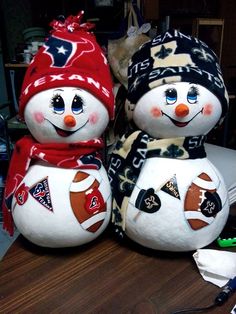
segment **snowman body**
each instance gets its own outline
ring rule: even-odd
[[[117,153],[119,157],[111,159],[110,173],[113,181],[114,177],[113,173],[117,173],[119,192],[127,186],[126,194],[122,201],[114,201],[118,208],[114,212],[114,222],[119,226],[116,230],[120,233],[120,226],[127,236],[136,242],[146,247],[158,250],[177,251],[188,251],[200,248],[209,244],[217,238],[225,225],[229,211],[229,205],[227,191],[223,178],[219,172],[208,159],[205,153],[201,155],[198,149],[204,149],[204,137],[216,124],[220,119],[222,110],[220,102],[216,96],[203,86],[186,82],[179,82],[160,85],[152,89],[143,95],[134,107],[133,119],[139,131],[144,133],[150,149],[146,152],[139,147],[134,154],[133,158],[126,152],[132,152],[132,147],[136,147],[135,141],[130,145],[131,138],[137,131],[125,139],[123,144],[118,143],[114,157]],[[122,158],[133,161],[119,171],[119,165]],[[138,160],[138,154],[143,157],[142,161]],[[131,190],[132,185],[132,191],[129,197],[127,191]],[[137,177],[137,171],[138,165],[140,170]],[[117,170],[112,169],[118,164]],[[196,149],[196,155],[191,153]]]
[[[226,188],[222,178],[219,172],[207,158],[192,160],[173,160],[165,158],[155,158],[146,159],[136,185],[131,195],[125,218],[126,224],[126,234],[133,240],[146,247],[159,250],[182,251],[188,251],[203,247],[212,242],[220,233],[228,217],[228,208],[229,208]],[[217,193],[222,201],[222,209],[218,212],[211,200],[206,200],[206,190],[210,193]]]
[[[13,199],[13,218],[17,228],[22,234],[32,242],[38,245],[48,247],[63,247],[80,245],[91,241],[101,234],[107,226],[109,222],[111,209],[111,195],[110,188],[106,172],[103,166],[98,170],[90,170],[68,169],[51,166],[43,162],[38,162],[30,167],[20,185],[26,186],[28,193],[27,198],[23,204],[18,204],[15,196]]]
[[[107,173],[100,159],[95,156],[95,166],[90,159],[90,153],[75,160],[73,167],[67,167],[62,165],[74,157],[72,152],[70,157],[70,147],[78,142],[83,143],[92,140],[96,143],[101,141],[100,136],[109,121],[108,113],[102,102],[90,93],[82,89],[76,89],[72,87],[64,87],[59,89],[52,88],[38,93],[31,98],[25,110],[25,121],[33,137],[37,140],[33,149],[40,143],[50,144],[53,149],[53,144],[68,144],[66,157],[56,164],[50,164],[42,152],[33,160],[29,161],[29,166],[25,175],[18,183],[16,173],[16,187],[11,206],[14,222],[19,232],[32,242],[38,245],[48,247],[64,247],[82,245],[95,239],[103,232],[109,223],[111,212],[111,191]],[[38,104],[45,104],[39,108]]]

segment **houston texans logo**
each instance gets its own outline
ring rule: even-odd
[[[35,188],[35,190],[33,194],[33,196],[37,198],[38,197],[44,197],[46,193],[45,194],[44,188],[42,183],[38,183]]]
[[[14,177],[13,182],[12,184],[5,188],[5,194],[4,199],[5,197],[5,203],[8,209],[10,209],[12,205],[12,201],[14,193],[16,192],[17,188],[20,184],[20,183],[23,179],[23,176],[19,175],[21,174],[16,174]]]
[[[97,189],[99,188],[94,188],[91,192],[86,195],[86,201],[85,206],[86,210],[89,214],[93,214],[97,212],[98,211],[103,210],[105,205],[101,192]]]
[[[26,183],[22,183],[17,189],[15,193],[16,201],[18,205],[22,205],[27,201],[28,197],[28,190],[29,188],[24,184]]]
[[[25,200],[26,196],[25,198],[26,194],[25,191],[22,191],[22,193],[19,193],[17,196],[17,202],[19,205],[23,205],[25,202]]]
[[[95,211],[95,210],[99,209],[100,205],[100,204],[97,197],[95,195],[91,200],[91,202],[89,208],[91,211]]]
[[[52,36],[51,36],[44,46],[47,49],[43,52],[51,56],[52,61],[52,65],[50,66],[57,67],[67,67],[72,65],[76,59],[80,58],[83,54],[91,52],[95,50],[94,44],[89,40],[82,37],[81,37],[79,41],[75,42],[63,40],[59,38]]]
[[[79,164],[81,169],[84,168],[88,168],[88,167],[92,169],[100,169],[101,167],[101,160],[96,157],[95,154],[90,154],[88,155],[84,155],[79,159],[78,164]]]

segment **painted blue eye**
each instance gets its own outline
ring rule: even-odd
[[[172,88],[169,88],[171,89],[167,89],[165,92],[166,102],[169,106],[170,105],[174,104],[177,100],[177,93],[176,89]]]
[[[189,90],[187,96],[187,100],[190,104],[194,104],[197,103],[199,93],[198,92],[198,88],[197,90],[196,86],[192,86]]]
[[[83,112],[83,100],[80,96],[76,95],[75,95],[72,102],[72,112],[75,114],[79,114]]]
[[[51,101],[51,102],[53,109],[54,113],[59,114],[63,114],[65,110],[65,107],[63,98],[61,96],[57,94],[58,95],[54,95]]]

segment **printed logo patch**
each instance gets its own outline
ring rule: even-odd
[[[94,188],[94,190],[92,190],[92,192],[86,195],[86,200],[85,207],[88,213],[91,214],[97,213],[101,208],[104,208],[105,204],[102,196],[98,188]]]
[[[207,217],[213,217],[222,209],[222,205],[221,200],[218,194],[219,193],[213,192],[215,193],[211,193],[208,191],[206,191],[204,195],[204,200],[200,206],[201,212]]]
[[[175,174],[170,180],[169,180],[162,186],[161,190],[176,198],[180,199],[180,196],[177,183],[176,176]]]
[[[49,186],[48,181],[48,177],[45,178],[38,182],[29,189],[29,192],[35,200],[36,200],[43,206],[50,211],[53,211],[53,209],[50,194]]]
[[[22,183],[17,189],[15,193],[16,201],[18,205],[22,205],[27,201],[28,197],[28,192],[29,188],[24,184],[26,183]]]
[[[77,59],[85,53],[89,53],[95,50],[93,43],[89,40],[85,38],[80,37],[82,38],[77,42],[68,41],[52,36],[51,36],[45,45],[46,47],[45,53],[50,55],[53,62],[52,66],[55,67],[64,67],[72,65],[76,59]],[[75,53],[76,50],[76,55]]]
[[[148,213],[153,213],[159,210],[161,206],[161,202],[160,199],[156,193],[155,195],[155,192],[153,188],[149,188],[148,190],[141,189],[138,195],[135,203],[135,207],[139,209],[141,211]]]

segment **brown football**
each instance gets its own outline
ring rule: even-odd
[[[215,185],[211,178],[205,173],[202,173],[194,179],[188,190],[186,194],[184,206],[184,211],[185,217],[193,230],[197,230],[202,228],[210,224],[214,221],[216,214],[220,211],[221,207],[221,201],[216,191],[217,190]]]
[[[105,218],[107,209],[106,204],[101,193],[99,189],[100,183],[91,175],[81,171],[78,171],[76,174],[70,187],[70,200],[72,209],[79,223],[81,224],[82,228],[90,232],[96,232],[101,226]]]

